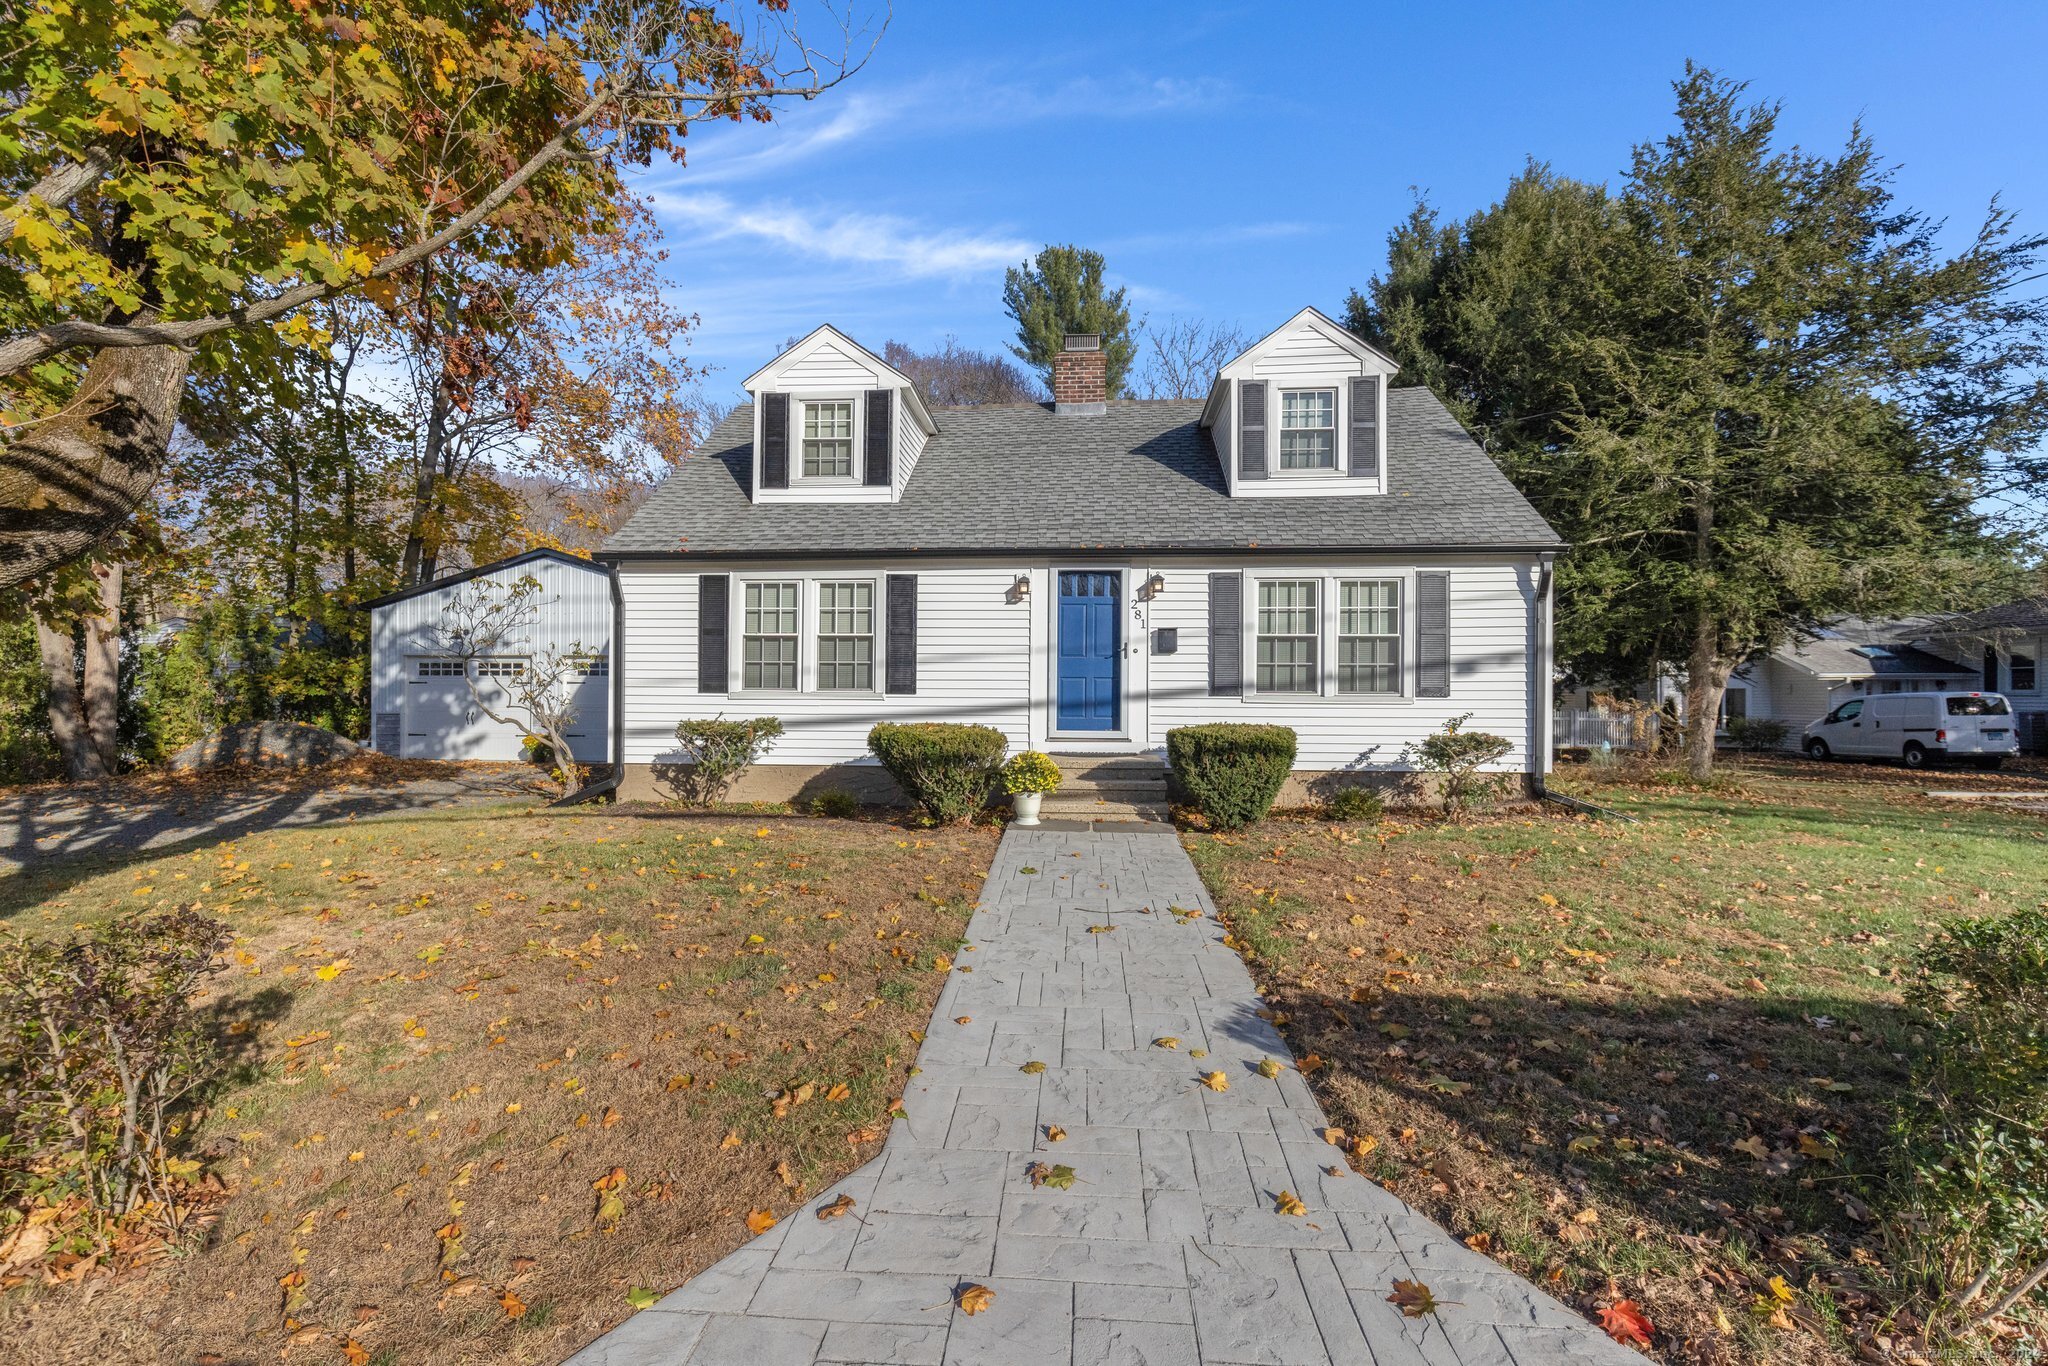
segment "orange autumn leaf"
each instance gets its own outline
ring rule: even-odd
[[[746,1226],[750,1233],[758,1236],[773,1228],[779,1220],[772,1213],[764,1209],[754,1209],[749,1212],[745,1219]]]
[[[971,1316],[984,1312],[993,1302],[995,1294],[990,1288],[979,1284],[969,1284],[962,1287],[957,1294],[956,1301],[962,1313]]]
[[[1393,1293],[1386,1297],[1388,1303],[1395,1304],[1406,1317],[1417,1318],[1436,1313],[1440,1306],[1427,1285],[1418,1281],[1397,1279],[1392,1284]]]
[[[614,1167],[610,1172],[592,1182],[592,1189],[599,1191],[607,1191],[616,1189],[623,1185],[627,1178],[624,1167]]]
[[[349,1337],[342,1346],[342,1353],[349,1366],[365,1366],[371,1359],[370,1354],[355,1338]]]
[[[499,1296],[499,1302],[509,1318],[515,1320],[523,1316],[527,1311],[528,1306],[519,1298],[513,1290],[508,1288]]]
[[[1603,1328],[1616,1342],[1631,1343],[1644,1347],[1650,1347],[1654,1327],[1634,1300],[1622,1300],[1600,1310],[1598,1315]]]
[[[816,1213],[817,1220],[826,1221],[843,1216],[853,1209],[856,1203],[850,1195],[842,1193],[833,1201],[819,1208]]]

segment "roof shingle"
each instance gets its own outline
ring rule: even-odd
[[[737,408],[604,546],[600,557],[899,554],[1255,550],[1259,552],[1465,548],[1556,549],[1563,543],[1429,391],[1409,387],[1389,392],[1387,494],[1299,498],[1230,498],[1197,400],[1118,400],[1100,415],[1057,414],[1041,404],[936,409],[939,432],[926,447],[898,503],[752,503],[747,492],[753,408]]]

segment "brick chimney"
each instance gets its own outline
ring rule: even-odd
[[[1062,350],[1053,357],[1052,384],[1055,412],[1062,414],[1100,414],[1106,411],[1107,385],[1107,357],[1102,348],[1100,334],[1068,334],[1063,337]]]

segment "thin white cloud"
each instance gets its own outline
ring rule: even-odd
[[[749,180],[780,171],[813,155],[844,145],[886,123],[891,112],[884,103],[870,95],[856,92],[843,98],[818,118],[805,122],[776,124],[743,132],[727,132],[691,145],[685,175],[692,185]]]
[[[742,204],[722,194],[681,194],[659,189],[651,195],[658,214],[716,238],[743,236],[777,244],[799,255],[850,264],[885,268],[905,278],[936,278],[984,275],[1024,260],[1037,246],[1021,238],[983,231],[927,228],[893,215],[807,211],[785,204]]]

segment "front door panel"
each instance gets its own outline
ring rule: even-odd
[[[1059,575],[1056,708],[1055,729],[1066,732],[1117,731],[1120,721],[1121,614],[1119,596],[1122,576],[1115,572],[1062,571]]]

